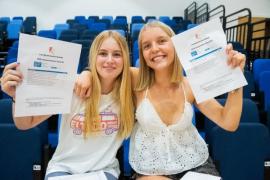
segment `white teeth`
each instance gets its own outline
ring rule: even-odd
[[[155,57],[151,60],[155,61],[159,61],[163,59],[163,56],[158,56],[156,57]]]

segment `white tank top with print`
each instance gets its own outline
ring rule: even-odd
[[[92,135],[85,139],[83,135],[84,118],[85,104],[79,97],[73,96],[71,113],[63,115],[60,129],[58,146],[48,166],[46,174],[59,171],[66,172],[73,174],[78,174],[103,170],[112,174],[116,177],[120,174],[118,161],[116,158],[116,154],[124,139],[117,136],[119,128],[119,111],[120,109],[118,105],[114,100],[111,93],[106,95],[101,95],[99,110],[100,114],[101,128],[96,131],[96,134]]]
[[[209,157],[207,146],[204,140],[202,139],[197,130],[192,123],[193,109],[191,104],[186,99],[184,88],[182,87],[184,92],[185,100],[184,110],[178,121],[174,124],[168,126],[162,121],[150,100],[147,97],[147,93],[148,89],[146,90],[144,98],[137,108],[136,113],[136,117],[137,121],[132,133],[130,143],[129,161],[133,169],[138,173],[146,175],[167,175],[176,174],[194,168],[203,164]]]

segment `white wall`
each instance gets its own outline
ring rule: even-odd
[[[158,16],[162,15],[175,16],[184,16],[184,9],[194,1],[192,0],[121,0],[41,0],[0,0],[0,16],[33,16],[31,15],[37,16],[38,25],[38,29],[51,29],[57,23],[64,23],[67,19],[72,18],[76,15],[82,15],[86,16],[93,15],[114,15],[112,16],[121,15],[125,15],[129,17],[133,15],[140,15],[144,16],[149,15],[153,15]],[[251,9],[254,16],[263,16],[270,17],[270,0],[257,0],[255,5],[254,0],[208,0],[209,5],[212,9],[221,4],[225,5],[227,14],[246,7]],[[197,0],[198,6],[207,1],[205,0]]]

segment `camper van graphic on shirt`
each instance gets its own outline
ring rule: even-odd
[[[117,114],[113,112],[112,111],[110,107],[110,106],[100,113],[100,126],[98,126],[98,124],[91,130],[96,133],[100,132],[104,132],[107,135],[109,135],[113,133],[119,129],[119,123]],[[73,129],[73,134],[76,135],[81,135],[83,134],[84,124],[84,113],[78,113],[73,116],[70,123],[70,128]]]

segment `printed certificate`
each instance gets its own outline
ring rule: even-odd
[[[220,22],[219,19],[214,19],[177,35],[172,38],[177,54],[183,67],[185,71],[195,97],[197,103],[199,103],[206,100],[220,95],[233,90],[240,87],[247,85],[246,80],[240,68],[238,67],[233,69],[227,65],[227,57],[225,49],[227,44],[225,35]]]
[[[77,71],[81,49],[81,45],[62,41],[34,36],[32,35],[20,34],[18,52],[18,61],[20,64],[20,69],[23,75],[23,82],[17,87],[16,92],[15,115],[17,117],[22,116],[43,115],[63,113],[67,113],[70,112],[73,89]]]

